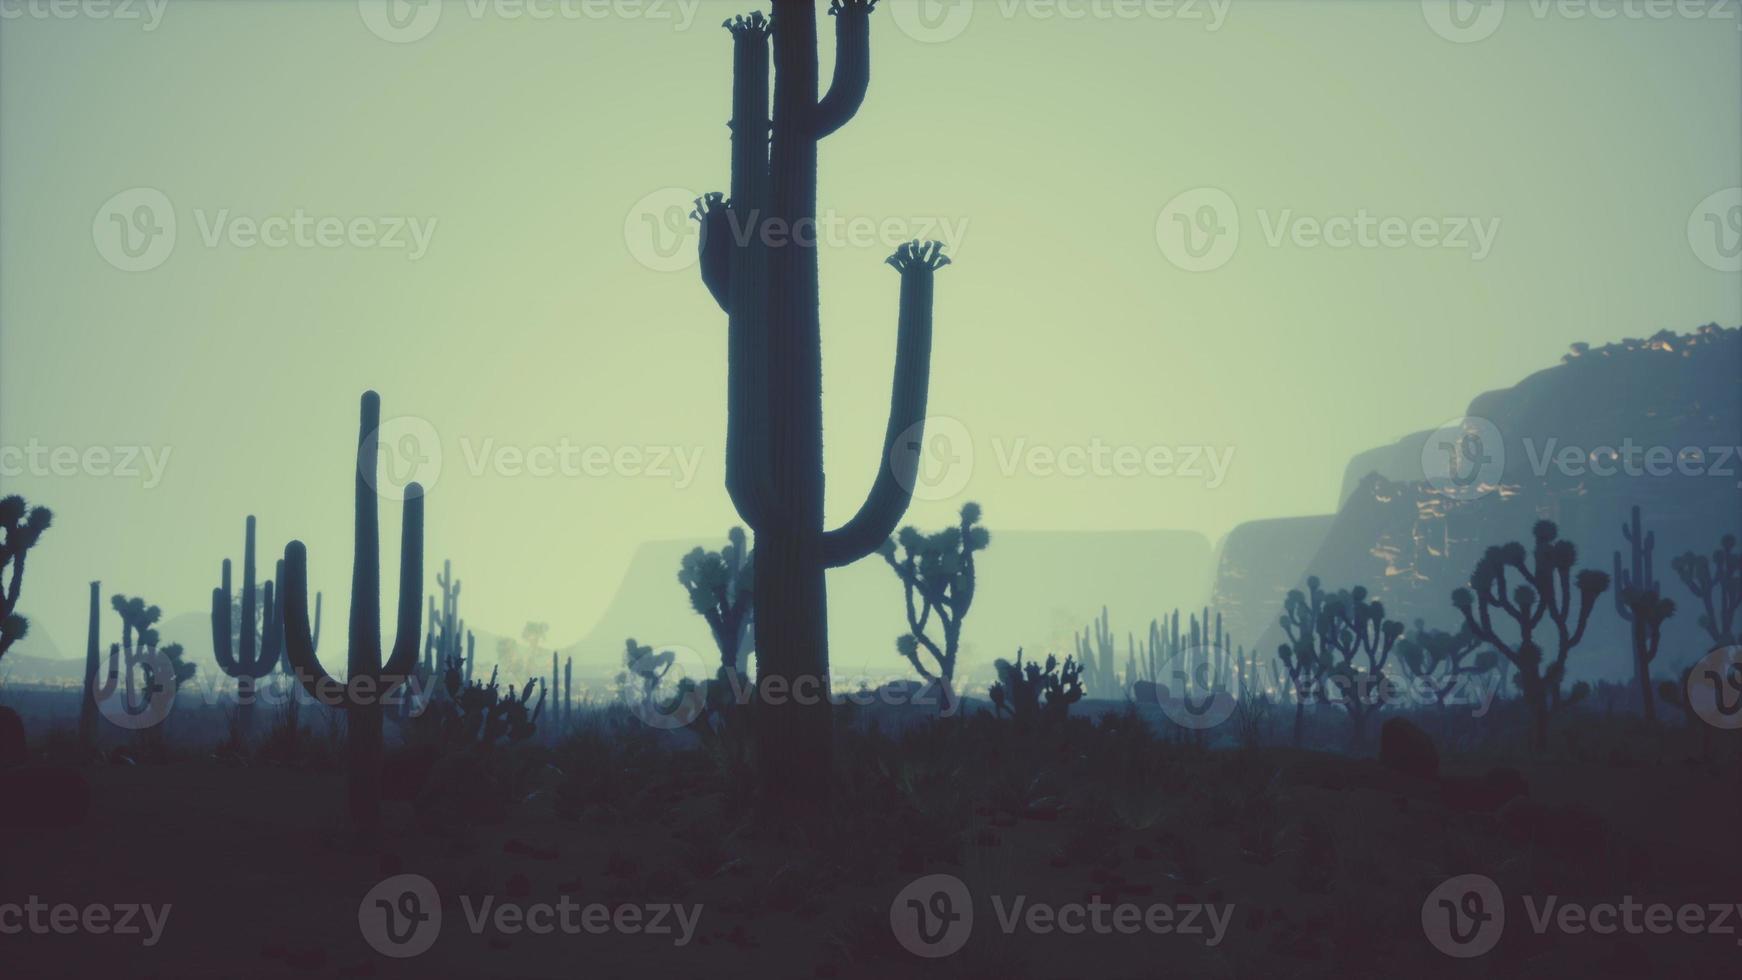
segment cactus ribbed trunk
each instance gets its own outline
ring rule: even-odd
[[[825,571],[867,557],[891,534],[910,500],[929,380],[932,273],[946,262],[935,245],[906,244],[891,260],[902,276],[894,392],[879,472],[871,492],[852,520],[837,530],[825,531],[816,219],[818,140],[845,125],[862,104],[869,81],[869,0],[832,0],[829,13],[836,18],[837,66],[828,94],[819,101],[816,0],[774,0],[773,27],[758,14],[726,23],[734,38],[731,202],[714,193],[700,200],[702,280],[728,315],[727,490],[740,515],[755,533],[757,690],[765,695],[753,712],[762,795],[770,812],[805,815],[826,806],[831,747]],[[773,36],[773,119],[769,115],[769,48]]]
[[[285,651],[302,685],[317,699],[343,707],[347,721],[347,799],[352,824],[364,837],[374,839],[380,830],[380,776],[383,736],[383,703],[417,666],[421,630],[423,563],[423,490],[416,482],[406,486],[403,507],[397,633],[390,658],[383,664],[380,631],[380,592],[377,476],[377,432],[380,420],[379,396],[367,391],[362,400],[354,476],[355,530],[348,646],[348,676],[341,686],[316,659],[307,614],[307,549],[300,540],[287,544],[284,560]]]

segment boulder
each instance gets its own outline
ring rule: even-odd
[[[1379,760],[1382,764],[1404,775],[1434,781],[1439,776],[1439,754],[1432,740],[1420,727],[1404,718],[1394,717],[1386,721],[1381,728]]]

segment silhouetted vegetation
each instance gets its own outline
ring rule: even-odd
[[[989,532],[979,524],[982,509],[972,501],[961,508],[958,525],[927,535],[912,527],[904,527],[896,538],[884,542],[878,551],[902,583],[907,631],[897,638],[897,651],[927,683],[937,685],[945,698],[952,699],[963,621],[972,606],[976,585],[974,554],[989,546]],[[942,638],[942,645],[927,632],[934,620]],[[919,656],[922,648],[928,656],[930,665]]]

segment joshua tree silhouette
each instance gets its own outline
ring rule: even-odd
[[[677,578],[688,594],[692,609],[705,618],[721,656],[721,669],[744,672],[749,637],[753,624],[754,590],[753,559],[747,546],[745,532],[735,526],[728,533],[728,544],[718,552],[710,552],[698,546],[683,557]]]
[[[902,276],[893,394],[879,471],[869,496],[852,519],[835,531],[823,530],[821,358],[817,243],[805,232],[816,220],[818,141],[847,124],[864,100],[869,80],[869,17],[876,0],[832,0],[838,46],[833,81],[819,101],[816,0],[774,0],[772,21],[756,14],[727,21],[734,47],[730,201],[715,193],[698,200],[702,280],[728,315],[727,490],[739,514],[756,534],[754,572],[758,595],[755,629],[759,682],[778,680],[790,690],[815,693],[759,706],[755,723],[764,801],[770,812],[807,812],[825,806],[831,739],[824,571],[867,557],[892,533],[910,501],[928,391],[934,271],[947,263],[936,243],[903,245],[889,261]],[[774,74],[772,119],[769,113],[771,36]]]
[[[26,636],[29,624],[25,617],[16,613],[27,552],[36,545],[41,535],[52,524],[52,512],[46,507],[28,507],[23,497],[14,495],[0,498],[0,559],[0,658],[17,641]],[[5,576],[9,569],[9,581]]]
[[[1609,574],[1590,569],[1572,571],[1578,556],[1573,542],[1558,539],[1558,527],[1546,519],[1533,525],[1533,546],[1529,551],[1519,542],[1488,548],[1472,573],[1469,587],[1455,590],[1451,599],[1467,626],[1481,641],[1491,646],[1516,669],[1515,680],[1533,716],[1532,747],[1539,751],[1547,748],[1549,717],[1563,705],[1583,700],[1590,686],[1582,681],[1563,697],[1562,688],[1568,656],[1582,639],[1597,598],[1610,587]],[[1556,648],[1552,660],[1534,635],[1546,616],[1555,631]],[[1519,639],[1510,641],[1498,633],[1496,610],[1512,621]],[[1506,579],[1510,571],[1523,581],[1512,588]]]

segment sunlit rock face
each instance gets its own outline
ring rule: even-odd
[[[1617,549],[1627,558],[1621,527],[1633,505],[1641,506],[1646,527],[1656,534],[1654,570],[1664,593],[1683,609],[1665,628],[1658,669],[1666,673],[1698,657],[1710,644],[1695,622],[1695,601],[1670,568],[1671,559],[1687,551],[1711,552],[1721,534],[1742,529],[1742,330],[1709,326],[1687,335],[1668,334],[1596,348],[1579,345],[1558,366],[1535,373],[1511,388],[1482,394],[1465,412],[1489,436],[1479,477],[1462,486],[1449,484],[1432,471],[1439,433],[1417,433],[1355,457],[1345,478],[1342,504],[1333,517],[1249,523],[1231,534],[1218,569],[1216,593],[1224,608],[1238,608],[1244,629],[1261,624],[1260,649],[1274,649],[1283,639],[1276,622],[1282,593],[1316,573],[1329,589],[1364,584],[1384,601],[1390,617],[1453,628],[1458,620],[1448,595],[1462,585],[1486,546],[1528,539],[1535,520],[1551,519],[1579,549],[1581,566],[1611,571]],[[1592,618],[1589,635],[1570,662],[1575,677],[1623,676],[1629,669],[1627,628],[1606,594]],[[1322,540],[1309,550],[1300,549],[1310,520],[1327,521]]]

